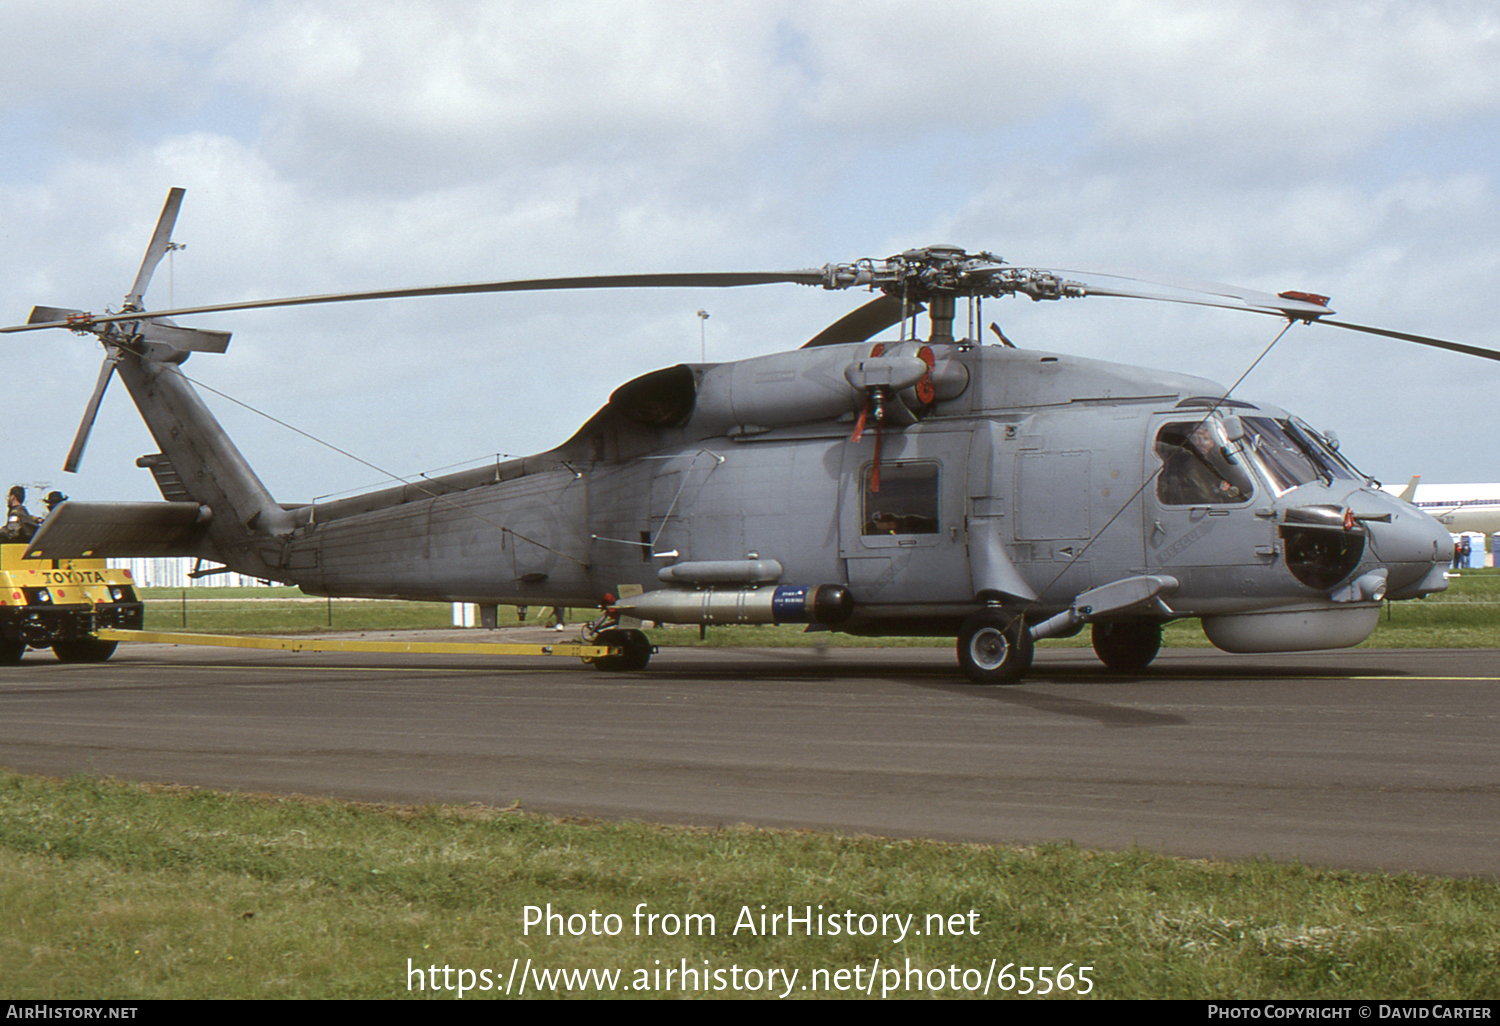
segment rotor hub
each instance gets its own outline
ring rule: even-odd
[[[1083,283],[1066,279],[1051,271],[1012,267],[990,252],[971,254],[956,246],[940,245],[909,250],[881,261],[867,259],[845,264],[828,264],[823,269],[823,287],[829,289],[860,287],[875,288],[909,303],[929,303],[944,296],[950,300],[959,296],[996,297],[1021,293],[1037,300],[1081,297],[1087,294]]]

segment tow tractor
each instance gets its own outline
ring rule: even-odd
[[[50,648],[61,662],[100,662],[111,658],[118,642],[97,637],[97,631],[111,629],[142,630],[144,604],[138,599],[129,570],[109,568],[103,558],[51,559],[24,559],[27,543],[0,543],[0,665],[16,665],[28,649]]]

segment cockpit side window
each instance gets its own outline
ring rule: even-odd
[[[886,535],[935,534],[939,528],[939,467],[937,463],[918,462],[902,463],[883,464],[877,470],[873,464],[865,466],[863,474],[863,534],[867,536]]]
[[[1228,445],[1216,419],[1194,422],[1171,423],[1161,428],[1156,440],[1156,452],[1164,465],[1157,479],[1158,500],[1165,505],[1233,504],[1248,501],[1253,493],[1252,478]]]

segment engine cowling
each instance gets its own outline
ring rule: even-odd
[[[955,359],[956,348],[905,343],[887,350],[881,343],[863,343],[851,346],[831,346],[771,355],[708,368],[698,388],[695,416],[705,427],[735,434],[754,434],[776,428],[842,418],[862,410],[876,390],[897,398],[906,414],[901,420],[914,423],[932,404],[961,396],[968,384],[968,370]]]

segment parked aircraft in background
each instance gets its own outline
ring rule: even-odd
[[[1388,486],[1385,490],[1395,493],[1416,505],[1446,527],[1452,534],[1479,533],[1488,536],[1500,532],[1500,483],[1454,484],[1422,484],[1418,475],[1403,488]]]

